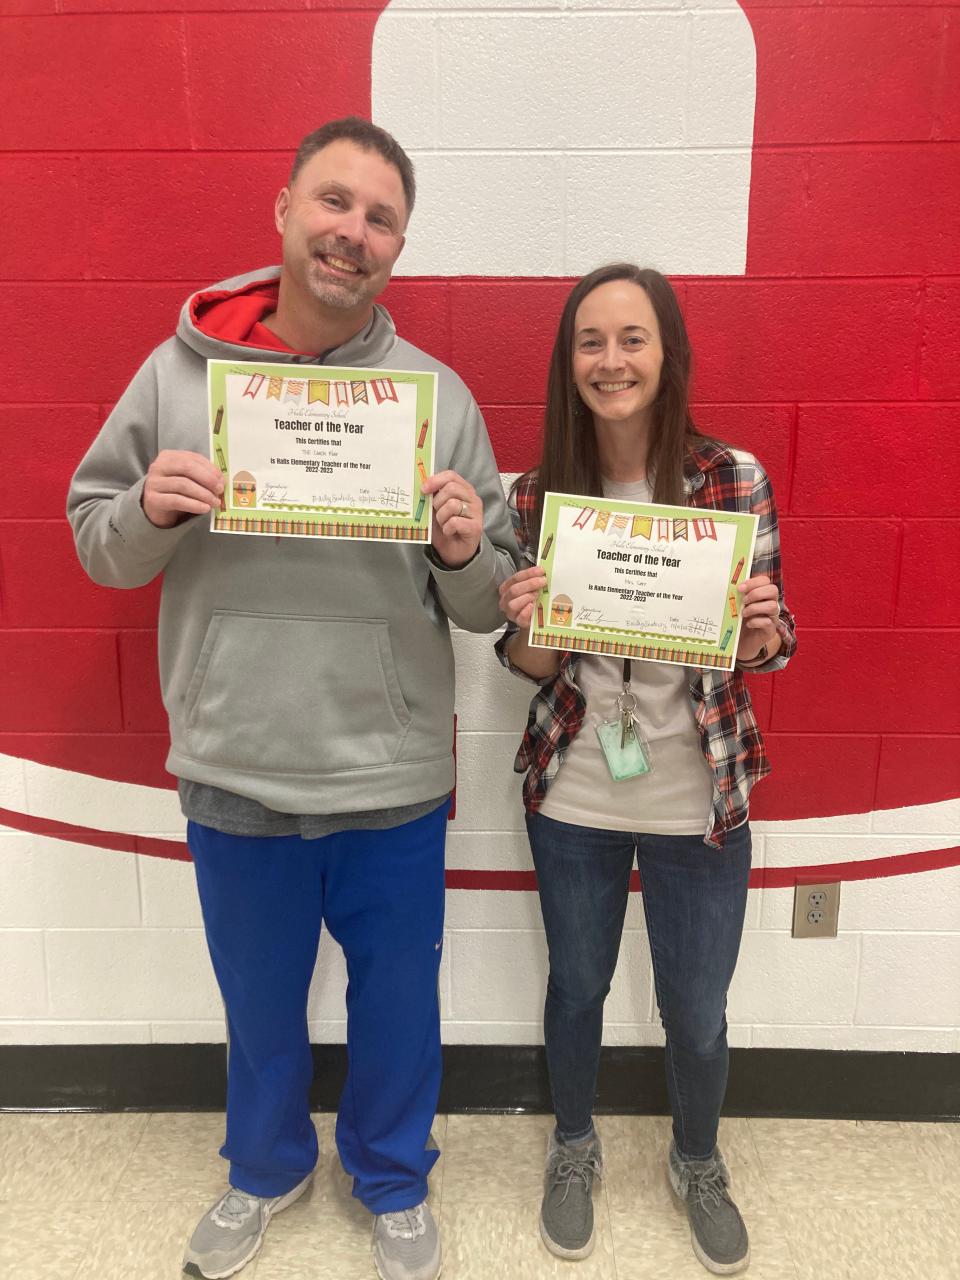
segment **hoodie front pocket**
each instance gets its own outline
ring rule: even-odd
[[[188,752],[194,759],[237,770],[313,775],[390,764],[399,755],[411,718],[396,674],[387,621],[378,619],[296,617],[219,611],[212,616],[184,704]]]

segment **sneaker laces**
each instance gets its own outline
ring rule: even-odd
[[[583,1183],[585,1190],[590,1191],[592,1175],[602,1177],[602,1166],[600,1157],[596,1152],[579,1156],[569,1153],[570,1149],[567,1149],[558,1161],[553,1172],[552,1178],[556,1186],[563,1186],[563,1193],[558,1203],[564,1203],[573,1184],[578,1181]]]
[[[232,1230],[238,1230],[255,1211],[258,1203],[258,1198],[231,1187],[221,1200],[210,1213],[210,1217],[217,1226]]]
[[[388,1235],[392,1238],[399,1238],[407,1240],[413,1240],[425,1234],[426,1226],[424,1218],[423,1204],[414,1208],[382,1214]]]

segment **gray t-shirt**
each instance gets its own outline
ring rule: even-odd
[[[182,813],[190,820],[228,834],[247,837],[299,835],[305,839],[315,839],[346,830],[384,830],[399,826],[424,816],[449,799],[448,795],[410,805],[359,812],[312,815],[289,814],[272,810],[256,801],[213,786],[178,778],[178,791]]]

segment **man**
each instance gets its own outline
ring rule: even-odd
[[[269,1220],[306,1190],[318,1155],[307,1103],[312,1071],[305,1006],[323,919],[346,955],[349,1071],[337,1121],[337,1148],[358,1196],[374,1215],[374,1257],[383,1280],[432,1280],[440,1270],[440,1243],[426,1199],[428,1172],[439,1153],[428,1145],[440,1080],[438,978],[443,924],[443,846],[452,764],[453,664],[447,619],[476,632],[499,626],[498,584],[513,572],[517,554],[492,453],[476,403],[453,372],[397,337],[389,314],[375,303],[400,253],[415,193],[412,165],[393,137],[365,121],[353,118],[327,124],[304,139],[275,208],[283,266],[224,281],[187,299],[176,335],[153,352],[129,386],[74,476],[67,505],[81,561],[94,581],[133,588],[164,572],[159,629],[160,675],[172,735],[167,767],[178,777],[209,947],[226,1008],[229,1046],[226,1157],[230,1162],[230,1190],[201,1220],[185,1252],[184,1269],[208,1278],[230,1276],[257,1252]],[[219,505],[224,480],[207,455],[206,361],[211,358],[437,371],[437,472],[424,485],[435,504],[431,546],[211,534],[208,513]]]

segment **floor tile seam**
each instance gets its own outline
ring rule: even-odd
[[[749,1143],[751,1149],[756,1157],[757,1165],[759,1170],[761,1182],[763,1183],[765,1189],[772,1198],[772,1191],[759,1147],[755,1140],[750,1118],[746,1118],[745,1130]]]
[[[756,1153],[757,1157],[761,1180],[770,1198],[771,1204],[776,1204],[777,1198],[777,1184],[768,1169],[760,1143],[756,1141],[752,1120],[747,1117],[747,1131],[751,1145]],[[775,1157],[779,1159],[779,1154]]]
[[[25,1206],[31,1206],[39,1207],[48,1205],[51,1197],[48,1189],[44,1188],[43,1192],[28,1197],[10,1196],[0,1196],[0,1209],[7,1206],[21,1208]],[[108,1209],[115,1201],[113,1197],[109,1199],[103,1199],[96,1197],[83,1197],[76,1200],[69,1200],[64,1202],[69,1208],[79,1210],[89,1209],[93,1210]]]
[[[158,1198],[157,1194],[127,1195],[115,1195],[104,1205],[108,1210],[115,1206],[132,1206],[155,1205],[179,1206],[185,1209],[199,1208],[204,1211],[223,1194],[225,1183],[210,1193],[190,1193],[186,1195],[177,1194],[175,1190],[167,1195]]]
[[[770,1217],[774,1219],[779,1238],[785,1242],[789,1256],[792,1269],[792,1277],[788,1277],[787,1280],[804,1280],[804,1274],[801,1268],[790,1232],[780,1213],[780,1206],[771,1198],[771,1204],[763,1210],[768,1216],[768,1227]],[[746,1222],[748,1234],[750,1230],[749,1213],[748,1211]]]
[[[443,1189],[445,1168],[440,1168],[435,1188],[428,1188],[428,1196],[431,1196],[435,1203],[432,1207],[439,1231],[442,1222],[443,1204]]]
[[[954,1221],[957,1213],[956,1206],[956,1198],[960,1198],[960,1185],[954,1188],[955,1198],[953,1204],[950,1201],[945,1188],[938,1189],[935,1193],[935,1197],[940,1209],[945,1216],[945,1220],[949,1222]]]
[[[956,1146],[956,1143],[952,1143],[945,1133],[942,1133],[935,1129],[931,1135],[933,1143],[939,1153],[945,1160],[949,1161],[951,1157],[956,1158],[956,1152],[951,1150],[951,1146]],[[958,1132],[960,1132],[960,1125],[958,1125]]]
[[[51,1193],[49,1185],[40,1192],[22,1196],[0,1196],[0,1208],[8,1206],[12,1208],[28,1206],[39,1206],[49,1204]],[[67,1199],[62,1201],[67,1207],[79,1209],[86,1208],[108,1210],[112,1204],[116,1203],[115,1196],[110,1198],[88,1197],[81,1197],[75,1200]],[[59,1193],[54,1191],[54,1196]]]
[[[116,1176],[110,1188],[110,1195],[113,1200],[124,1173],[129,1166],[140,1147],[146,1133],[151,1113],[139,1113],[142,1120],[136,1140],[130,1147],[125,1157],[117,1169]]]
[[[507,1186],[485,1193],[469,1188],[467,1194],[455,1195],[445,1189],[445,1196],[458,1206],[462,1204],[468,1209],[472,1204],[485,1205],[504,1203],[519,1205],[528,1205],[535,1204],[539,1206],[542,1196],[542,1191],[538,1188],[529,1192],[511,1193],[511,1187]]]
[[[611,1257],[615,1280],[628,1280],[626,1274],[622,1278],[617,1257],[617,1248],[616,1235],[614,1230],[613,1217],[607,1186],[607,1179],[605,1175],[600,1181],[605,1209],[605,1217],[610,1239]]]
[[[857,1214],[862,1209],[864,1193],[863,1184],[843,1188],[831,1183],[821,1194],[811,1193],[807,1183],[798,1186],[786,1186],[773,1196],[772,1204],[779,1210],[789,1211],[790,1203],[800,1203],[805,1211],[821,1210],[827,1213],[833,1211]],[[920,1210],[934,1198],[939,1201],[942,1197],[936,1187],[926,1186],[915,1188],[900,1186],[881,1197],[873,1187],[868,1189],[871,1211],[893,1213],[904,1211]]]
[[[443,1188],[447,1163],[446,1148],[446,1139],[448,1124],[448,1116],[443,1115],[442,1133],[438,1136],[431,1130],[441,1154],[433,1167],[437,1172],[435,1188],[431,1190],[435,1200],[434,1216],[439,1230],[441,1225],[443,1206]],[[441,1113],[437,1113],[434,1118],[434,1124],[439,1128],[438,1122],[441,1118]]]
[[[102,1202],[100,1215],[90,1232],[90,1237],[86,1247],[80,1254],[72,1272],[63,1280],[76,1280],[80,1276],[85,1263],[94,1251],[98,1242],[112,1202]]]

